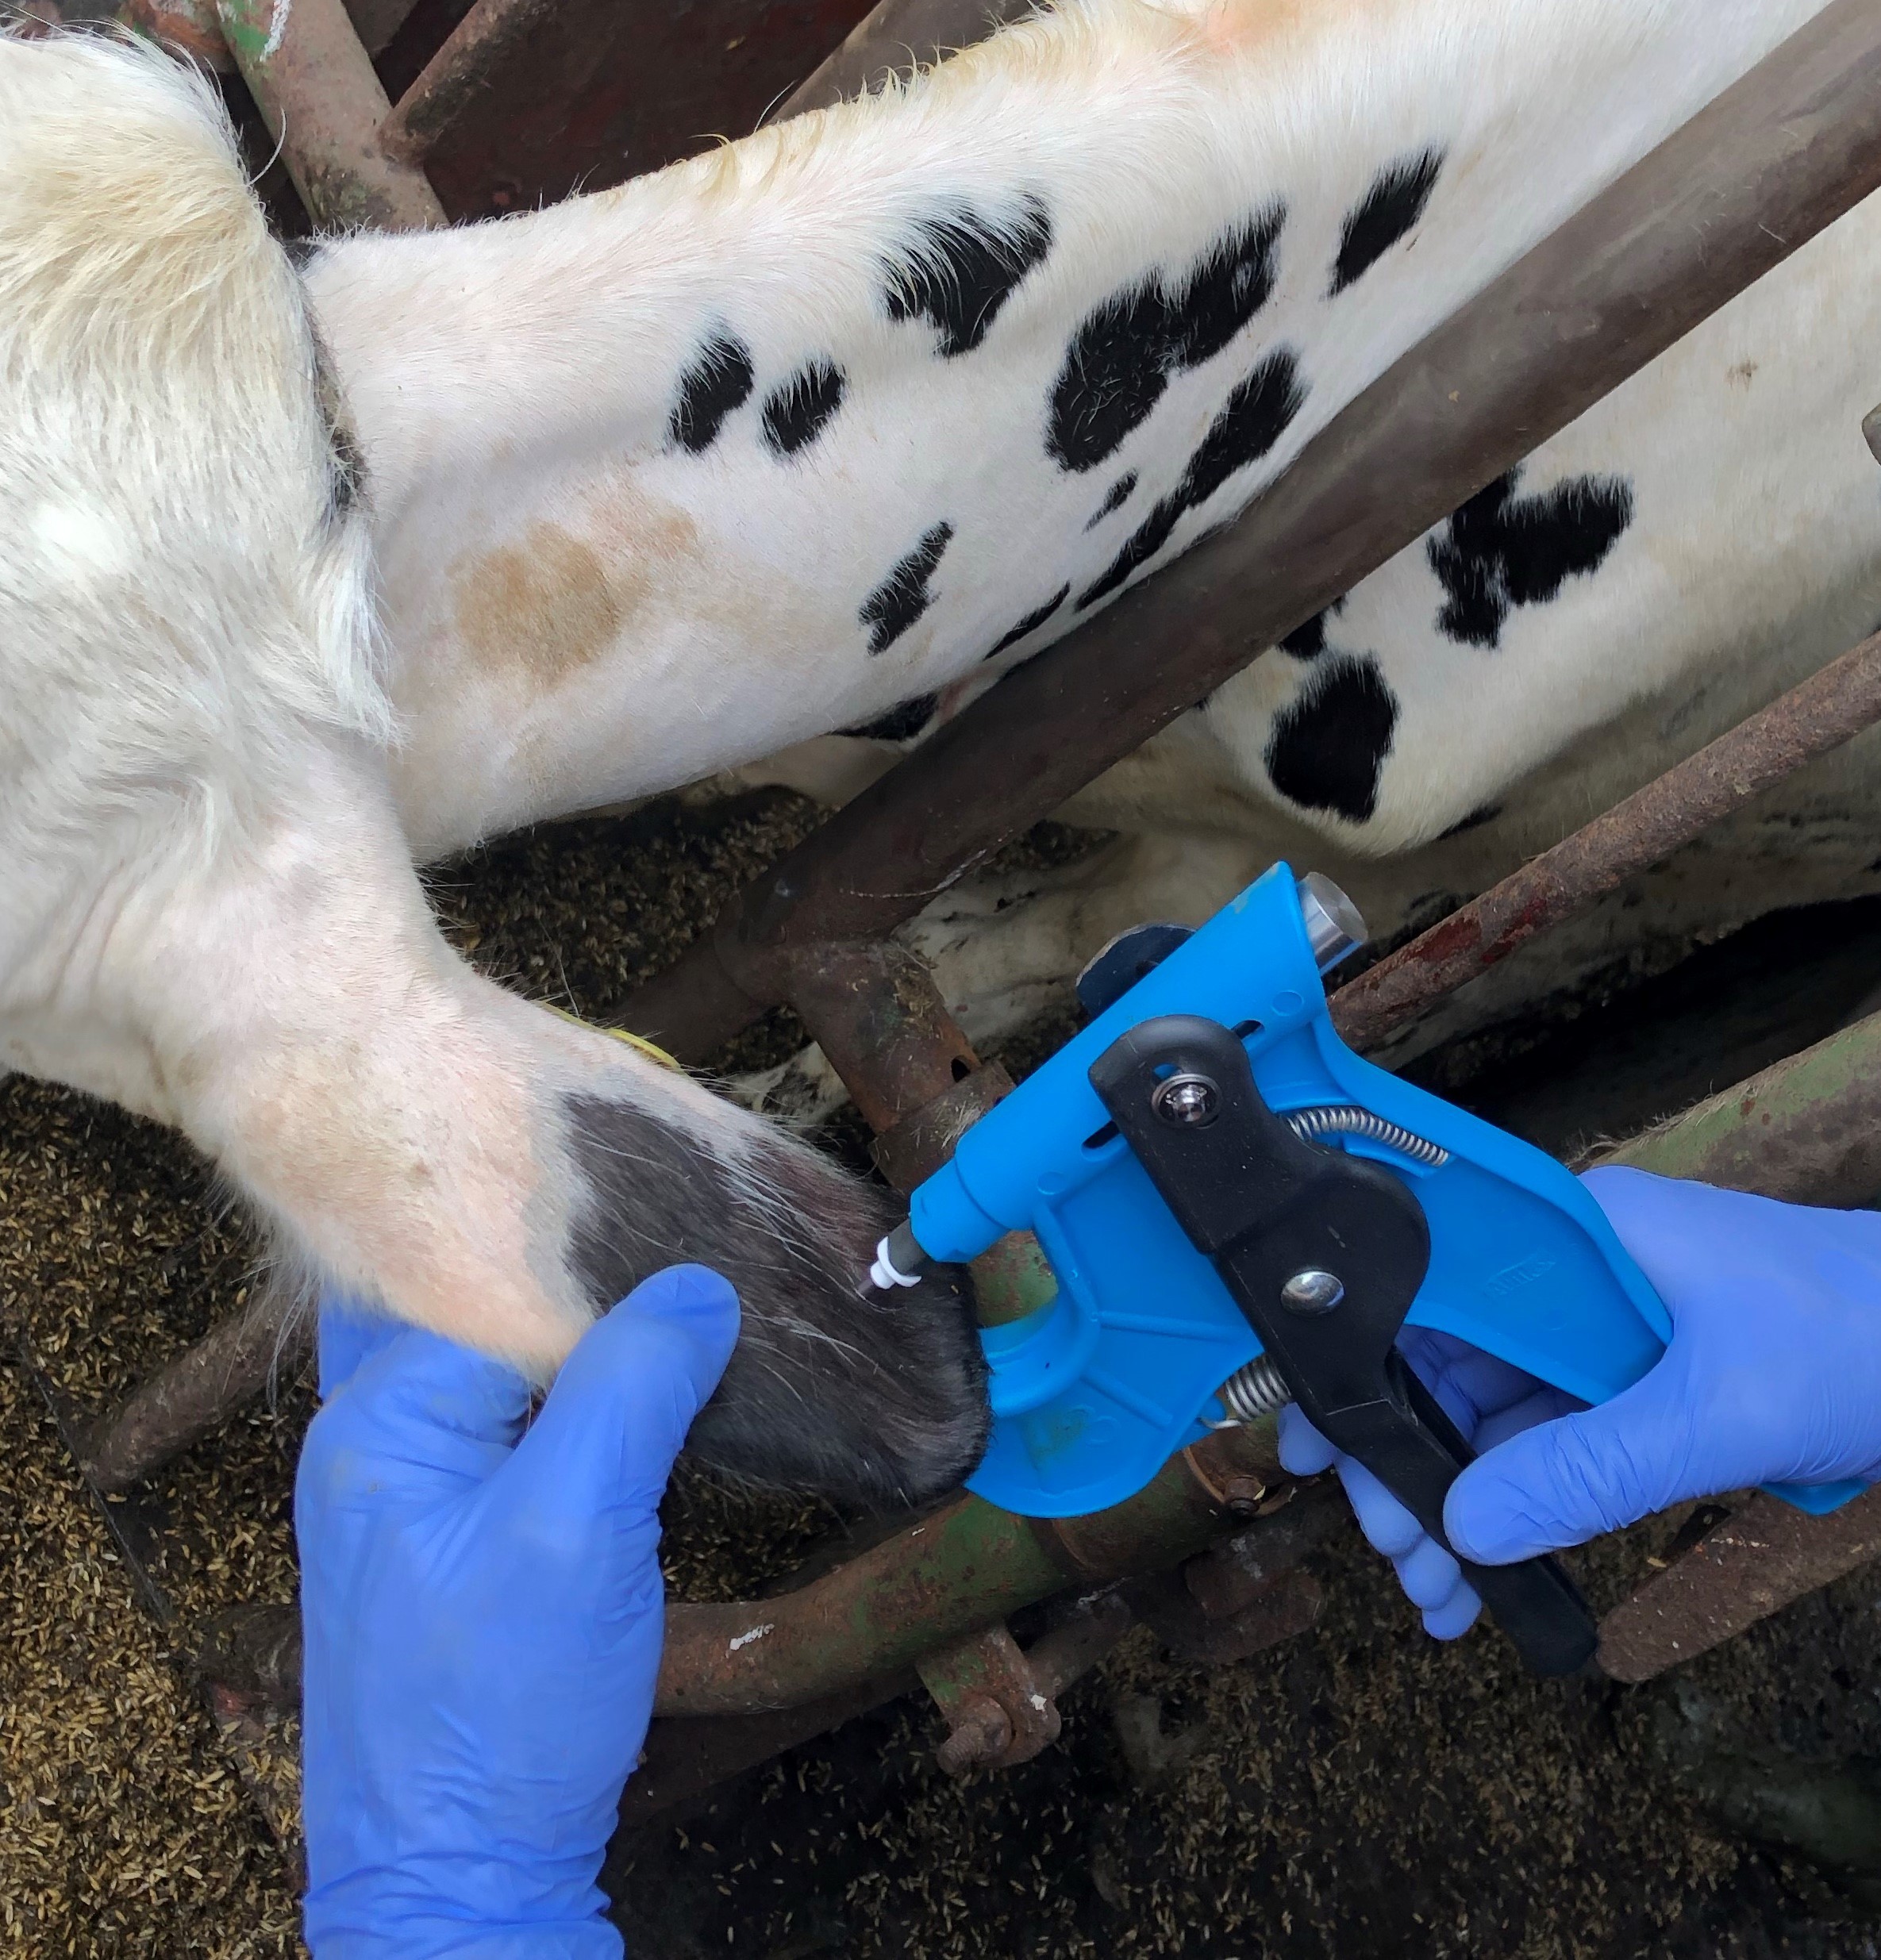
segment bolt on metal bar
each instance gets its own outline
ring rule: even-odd
[[[390,109],[385,93],[342,0],[217,0],[217,13],[225,38],[310,213],[322,228],[402,231],[440,228],[447,221],[442,206],[421,169],[387,151],[378,134]]]
[[[984,855],[1026,828],[1443,518],[1881,184],[1881,12],[1868,0],[1838,0],[1441,325],[1341,412],[1241,518],[1002,680],[732,902],[719,928],[630,1002],[626,1021],[687,1059],[706,1055],[774,1002],[745,991],[726,950],[734,940],[775,953],[791,944],[882,936],[911,917]]]
[[[1062,1721],[1054,1699],[1033,1670],[1029,1660],[1002,1620],[953,1645],[922,1656],[916,1665],[921,1679],[948,1724],[948,1733],[936,1754],[942,1770],[957,1777],[979,1767],[1009,1767],[1031,1759],[1059,1739]]]
[[[1881,633],[1873,636],[1381,961],[1334,993],[1329,1007],[1334,1024],[1348,1043],[1373,1048],[1426,1008],[1506,958],[1539,933],[1579,912],[1633,874],[1654,864],[1811,760],[1841,745],[1881,719]]]

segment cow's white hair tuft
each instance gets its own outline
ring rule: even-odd
[[[373,663],[369,543],[364,517],[334,497],[340,467],[317,386],[319,353],[297,278],[252,194],[223,107],[205,79],[147,46],[97,35],[0,41],[0,613],[7,635],[7,713],[0,721],[0,841],[10,850],[90,838],[100,820],[164,809],[213,836],[247,814],[252,792],[279,782],[296,727],[313,724],[386,741],[392,721]]]

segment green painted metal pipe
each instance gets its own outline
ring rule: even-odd
[[[1220,1435],[1171,1460],[1150,1485],[1124,1505],[1090,1517],[1049,1523],[1022,1519],[969,1495],[794,1593],[757,1602],[671,1607],[655,1710],[660,1716],[724,1714],[794,1706],[910,1667],[920,1657],[1079,1582],[1096,1584],[1164,1569],[1202,1549],[1226,1530],[1250,1528],[1252,1505],[1268,1487],[1283,1484],[1272,1420]]]
[[[1654,1129],[1600,1155],[1598,1163],[1621,1164],[1789,1201],[1844,1207],[1866,1206],[1881,1201],[1881,1013],[1860,1020],[1703,1102]]]

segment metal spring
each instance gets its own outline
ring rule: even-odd
[[[1313,1106],[1284,1113],[1284,1120],[1297,1136],[1312,1143],[1332,1136],[1352,1136],[1392,1150],[1429,1169],[1440,1169],[1450,1160],[1448,1151],[1362,1107],[1348,1105]]]
[[[1447,1150],[1359,1105],[1317,1105],[1285,1113],[1284,1120],[1300,1139],[1314,1143],[1330,1136],[1354,1136],[1394,1151],[1430,1169],[1441,1168],[1450,1159]],[[1224,1429],[1243,1426],[1279,1410],[1294,1398],[1271,1358],[1264,1354],[1241,1368],[1217,1390],[1226,1419],[1209,1422],[1210,1428]]]
[[[1271,1359],[1264,1353],[1240,1369],[1217,1392],[1226,1413],[1225,1420],[1209,1421],[1208,1426],[1214,1430],[1241,1427],[1274,1412],[1292,1401],[1292,1395]]]

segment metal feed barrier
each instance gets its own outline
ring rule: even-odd
[[[854,1096],[888,1182],[910,1191],[1011,1082],[974,1054],[920,962],[887,936],[940,892],[1417,537],[1881,184],[1881,3],[1840,0],[1416,347],[1338,416],[1241,518],[1010,675],[738,896],[684,958],[629,1002],[626,1024],[696,1062],[778,1003],[793,1007]],[[965,1497],[793,1591],[751,1605],[673,1606],[653,1731],[622,1816],[641,1818],[920,1682],[946,1716],[950,1769],[1022,1762],[1057,1734],[1056,1695],[1140,1616],[1196,1656],[1221,1662],[1256,1651],[1310,1624],[1317,1594],[1298,1563],[1333,1512],[1329,1491],[1294,1489],[1277,1465],[1271,1422],[1218,1435],[1175,1458],[1133,1501],[1095,1516],[1046,1524]],[[674,51],[671,25],[637,21],[630,40],[608,0],[476,0],[390,102],[383,83],[441,6],[416,0],[129,0],[123,16],[244,79],[315,224],[422,228],[617,178],[625,130],[652,128],[675,96],[700,129],[756,114],[729,99],[749,77],[716,43]],[[1333,997],[1334,1021],[1355,1046],[1375,1047],[1435,1001],[1881,717],[1881,636],[1868,640],[1366,972]],[[1856,1024],[1612,1154],[1614,1159],[1791,1198],[1857,1204],[1881,1196],[1881,1015]],[[1881,1493],[1816,1520],[1756,1497],[1608,1617],[1600,1657],[1610,1675],[1640,1681],[1881,1553]],[[260,1309],[216,1331],[109,1415],[67,1432],[137,1574],[136,1505],[111,1501],[263,1386],[280,1328]],[[835,102],[891,67],[979,38],[999,21],[979,0],[885,0],[869,14],[754,12],[771,64],[811,62],[803,33],[848,35],[783,104],[784,115]],[[219,1628],[209,1671],[225,1715],[292,1700],[298,1673],[291,1617],[267,1608]],[[1010,1317],[1039,1298],[1041,1267],[1028,1244],[1009,1240],[975,1267],[987,1317]],[[1008,1617],[1057,1599],[1029,1650],[1013,1639]],[[731,75],[712,110],[691,107],[720,65]],[[657,136],[640,139],[635,167],[665,162]]]

